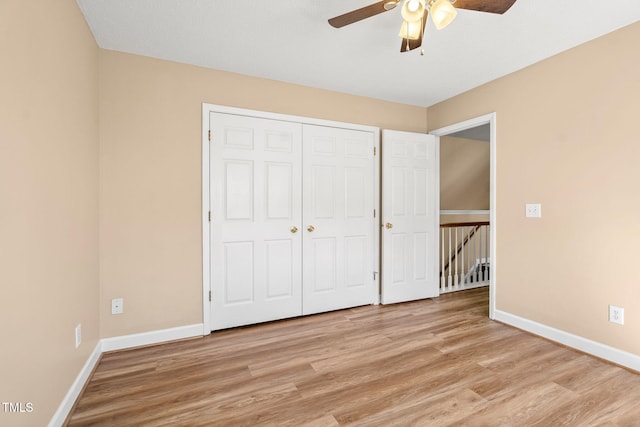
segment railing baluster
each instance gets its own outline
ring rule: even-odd
[[[482,261],[484,242],[482,234],[482,229],[480,226],[478,231],[479,235],[479,282],[481,282],[484,280],[482,266]]]
[[[476,262],[478,278],[478,282],[482,282],[482,262],[481,264],[483,242],[482,238],[481,227],[478,227],[477,231],[478,239],[478,248],[477,246],[478,252]]]
[[[441,270],[441,278],[440,283],[441,281],[440,287],[443,292],[445,289],[445,235],[444,228],[441,228],[441,265],[442,263]]]
[[[451,236],[451,228],[449,228],[448,233],[449,250],[448,251],[449,258],[448,269],[448,283],[447,281],[448,290],[450,290],[452,283],[452,277],[451,273],[452,267],[451,262],[452,264],[452,250],[451,245],[452,241]]]
[[[477,282],[479,281],[478,268],[478,235],[477,230],[478,232],[478,227],[475,228],[474,239],[474,277],[474,281]]]
[[[490,262],[489,258],[490,254],[490,227],[488,224],[485,228],[486,251],[486,255],[485,257],[486,261],[487,275],[487,281],[490,281],[491,273]]]
[[[467,283],[471,283],[473,278],[473,273],[471,261],[471,244],[472,244],[471,240],[473,237],[472,233],[473,227],[469,227],[469,239],[467,243]]]
[[[466,244],[465,239],[465,228],[467,227],[462,226],[461,229],[462,238],[461,257],[461,282],[464,287],[465,281],[465,262],[464,253]]]
[[[458,271],[458,260],[457,256],[454,258],[455,265],[454,286],[457,288],[459,284]],[[455,233],[455,238],[454,255],[457,255],[457,251],[458,245],[458,227],[454,227]]]
[[[484,234],[483,241],[483,252],[482,265],[482,269],[483,281],[487,280],[486,279],[486,270],[485,266],[486,262],[486,229],[483,225],[482,230]]]
[[[484,239],[482,233],[482,227],[480,227],[479,230],[480,239],[479,242],[479,268],[480,282],[485,280],[484,279],[483,258]]]

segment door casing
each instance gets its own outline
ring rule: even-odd
[[[440,145],[439,138],[454,133],[486,124],[490,124],[490,225],[490,248],[491,270],[489,290],[490,294],[489,313],[490,319],[495,319],[497,286],[496,281],[498,266],[496,252],[497,241],[496,202],[497,187],[496,178],[496,156],[497,114],[495,112],[466,120],[433,130],[429,133],[437,137],[436,146],[438,162],[439,164],[439,149]]]

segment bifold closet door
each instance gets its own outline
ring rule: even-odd
[[[301,196],[302,124],[219,113],[210,113],[211,141],[210,145],[211,251],[211,329],[215,330],[302,315],[301,243],[302,233]]]
[[[374,222],[374,191],[378,191],[378,184],[374,178],[374,136],[371,132],[310,125],[303,125],[303,314],[309,314],[374,303],[377,293],[373,276],[375,247],[374,235],[377,231]]]

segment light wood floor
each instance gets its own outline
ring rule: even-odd
[[[488,289],[480,289],[444,295],[437,299],[386,306],[370,306],[214,333],[208,337],[104,355],[70,419],[69,426],[99,425],[110,426],[336,426],[640,426],[640,375],[488,319]]]

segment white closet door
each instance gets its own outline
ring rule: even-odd
[[[383,231],[382,243],[383,247],[382,274],[382,303],[386,304],[432,297],[439,295],[437,266],[438,230],[439,218],[435,209],[435,202],[440,190],[436,188],[436,164],[435,137],[430,135],[384,130],[382,136],[382,211]]]
[[[310,125],[303,125],[303,147],[303,314],[309,314],[373,303],[377,295],[373,280],[375,243],[374,238],[374,192],[379,187],[374,178],[373,152],[374,136],[371,132]]]
[[[212,297],[211,310],[211,325],[213,330],[302,315],[301,262],[301,124],[226,114],[210,113],[211,140],[210,147],[210,200],[212,219],[211,258]]]

